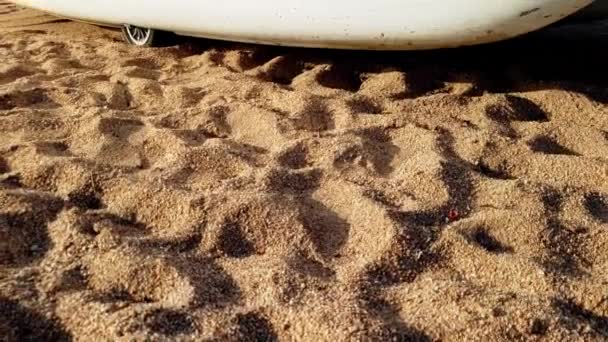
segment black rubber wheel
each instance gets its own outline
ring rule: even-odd
[[[127,24],[122,26],[122,34],[123,38],[128,44],[140,47],[159,47],[168,45],[168,42],[171,41],[172,35],[167,32],[148,28],[144,28]]]

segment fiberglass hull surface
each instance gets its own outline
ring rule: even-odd
[[[589,4],[592,0],[368,0],[258,0],[254,1],[234,0],[213,1],[209,0],[115,0],[93,1],[71,0],[15,0],[19,4],[67,17],[111,25],[130,24],[170,31],[185,35],[236,41],[293,46],[389,50],[396,49],[407,50],[440,48],[479,44],[507,39],[539,29],[575,12]]]

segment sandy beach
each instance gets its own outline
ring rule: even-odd
[[[608,339],[608,77],[608,24],[591,32],[576,29],[550,30],[500,44],[449,51],[378,53],[281,48],[183,38],[176,46],[139,50],[123,43],[117,30],[64,20],[0,1],[0,341],[79,341],[598,341]]]

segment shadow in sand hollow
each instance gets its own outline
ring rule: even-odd
[[[319,187],[323,175],[320,169],[300,169],[296,170],[280,168],[270,171],[265,179],[269,190],[288,196],[290,198],[297,200],[298,204],[299,219],[302,223],[306,232],[313,243],[317,252],[326,257],[335,256],[347,241],[350,229],[350,225],[347,221],[324,204],[312,197],[312,192]]]
[[[185,312],[168,309],[156,309],[146,314],[144,319],[145,325],[153,332],[168,336],[173,336],[181,334],[187,334],[193,332],[195,329],[195,325],[192,318]]]
[[[310,197],[301,197],[300,220],[318,252],[325,257],[331,257],[337,254],[347,241],[350,230],[350,224],[343,218],[322,203]]]
[[[446,224],[466,217],[470,214],[474,191],[474,184],[470,173],[475,169],[460,157],[453,148],[454,139],[450,132],[444,129],[438,129],[437,145],[441,153],[446,160],[441,163],[440,177],[445,186],[448,193],[448,200],[442,205],[430,210],[414,211],[390,211],[389,217],[401,227],[401,231],[393,242],[393,246],[380,263],[372,266],[367,275],[374,284],[389,285],[404,282],[413,282],[417,276],[442,259],[440,252],[433,249],[433,245],[438,239]]]
[[[243,341],[250,342],[267,342],[278,341],[278,337],[272,324],[263,314],[256,311],[243,314],[240,313],[236,315],[232,321],[233,326],[228,336],[227,340]]]
[[[560,324],[571,330],[580,331],[581,326],[588,326],[601,336],[605,338],[608,337],[608,316],[602,315],[586,308],[570,299],[566,299],[554,298],[551,305],[562,314],[564,318],[560,322]]]
[[[297,69],[304,71],[315,65],[330,65],[317,76],[317,81],[324,86],[354,92],[358,90],[364,77],[369,74],[387,70],[402,71],[411,76],[408,87],[418,90],[406,97],[413,97],[437,90],[445,82],[473,82],[473,89],[465,95],[476,96],[485,93],[500,93],[533,91],[545,89],[561,89],[579,93],[604,104],[608,103],[608,79],[600,72],[605,69],[605,62],[608,58],[608,21],[593,23],[559,23],[539,31],[506,41],[478,46],[426,51],[407,51],[387,52],[275,47],[190,38],[182,38],[180,45],[173,48],[178,57],[202,53],[210,49],[224,51],[237,50],[252,51],[246,67],[251,68],[251,63],[261,63],[282,56],[289,56],[290,61],[297,60],[299,65],[306,65],[310,67]],[[287,79],[280,79],[284,85],[297,75],[291,73]]]
[[[401,318],[398,308],[383,298],[378,288],[369,286],[362,282],[359,286],[359,299],[363,308],[365,308],[372,318],[381,320],[384,323],[376,328],[370,329],[366,332],[365,340],[376,341],[410,341],[423,342],[432,341],[431,337],[424,332],[409,325]]]
[[[54,220],[59,212],[63,207],[63,202],[57,198],[47,198],[35,195],[30,196],[22,196],[29,202],[32,208],[21,212],[14,212],[0,213],[0,266],[15,266],[24,265],[38,260],[44,256],[46,252],[52,248],[52,242],[49,236],[47,225]]]
[[[546,227],[541,233],[540,239],[545,249],[545,254],[540,261],[541,266],[551,275],[553,276],[555,281],[566,281],[567,279],[580,277],[585,274],[585,270],[590,264],[585,255],[584,243],[587,236],[587,229],[583,227],[568,227],[561,220],[559,215],[563,207],[563,195],[555,189],[546,189],[541,194],[541,201],[545,209]]]
[[[464,237],[469,241],[469,242],[487,251],[488,252],[496,254],[511,253],[513,252],[513,248],[505,245],[490,234],[488,230],[482,227],[477,227]]]
[[[584,205],[588,213],[595,219],[602,223],[608,223],[608,195],[605,195],[598,192],[592,192],[585,195],[584,201]]]
[[[10,172],[10,169],[8,163],[4,158],[0,157],[0,174],[6,173]]]
[[[0,341],[72,341],[71,337],[59,323],[51,320],[29,309],[17,302],[0,296]]]
[[[194,297],[191,302],[191,306],[196,308],[205,307],[221,307],[228,306],[237,302],[242,296],[239,286],[231,276],[217,263],[213,259],[181,253],[179,249],[173,251],[174,255],[171,261],[172,266],[176,268],[180,274],[184,275],[194,287]]]

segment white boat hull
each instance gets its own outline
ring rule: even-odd
[[[400,50],[431,49],[481,44],[507,39],[539,29],[575,12],[590,4],[592,0],[349,0],[171,0],[112,0],[94,1],[72,0],[15,0],[16,3],[71,18],[111,25],[129,24],[175,32],[184,35],[235,41],[292,46],[355,49]]]

